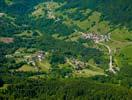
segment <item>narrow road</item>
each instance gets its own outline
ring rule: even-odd
[[[114,69],[113,70],[112,58],[113,60],[112,56],[112,52],[111,48],[107,45],[102,43],[98,43],[99,45],[103,45],[104,46],[108,49],[109,53],[109,71],[113,72],[115,74],[116,73]]]

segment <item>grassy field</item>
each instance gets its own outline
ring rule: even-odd
[[[130,46],[127,46],[121,50],[121,54],[124,54],[124,58],[123,62],[125,62],[129,64],[127,65],[132,65],[132,45],[128,45]]]
[[[36,72],[36,69],[32,66],[28,65],[24,65],[18,69],[17,70],[17,71],[28,72]]]
[[[132,31],[127,31],[129,30],[125,28],[121,29],[123,28],[120,29],[118,28],[113,31],[112,32],[112,39],[115,40],[124,42],[131,41],[132,41],[131,38],[132,40]]]
[[[103,71],[95,71],[88,69],[84,69],[80,71],[76,71],[73,73],[73,77],[90,77],[98,75],[105,75]]]
[[[49,62],[45,60],[46,61],[38,62],[37,61],[37,66],[39,66],[40,70],[44,72],[48,72],[51,66]]]

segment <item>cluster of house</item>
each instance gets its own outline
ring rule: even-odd
[[[47,15],[49,19],[55,19],[56,18],[51,10],[50,10],[46,13],[49,13]]]
[[[32,66],[37,70],[39,71],[40,68],[37,64],[38,60],[40,62],[44,60],[46,55],[47,55],[47,53],[43,51],[39,51],[31,55],[29,55],[25,56],[21,51],[16,51],[18,52],[14,52],[16,53],[12,55],[6,55],[6,58],[15,58],[13,57],[18,58],[25,58],[18,61],[22,62],[20,61],[24,62],[23,61],[27,63],[27,64]]]
[[[110,33],[109,33],[106,35],[99,35],[95,33],[83,33],[82,36],[83,39],[91,39],[96,43],[108,41],[112,38],[110,38]]]
[[[52,3],[52,1],[48,2],[47,3],[47,17],[50,19],[55,19],[56,18],[54,14],[53,9],[52,10],[50,6]]]
[[[45,52],[41,51],[39,51],[37,52],[31,56],[27,56],[25,57],[27,64],[32,64],[30,65],[36,66],[36,61],[42,61],[45,57]]]
[[[71,61],[73,62],[71,63],[75,65],[75,69],[77,70],[81,70],[85,68],[86,64],[85,63],[80,61],[76,59],[72,59]]]

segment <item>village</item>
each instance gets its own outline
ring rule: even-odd
[[[10,55],[6,55],[6,58],[10,58],[18,60],[17,61],[17,63],[23,62],[28,65],[34,67],[37,72],[38,70],[39,72],[40,68],[37,63],[38,62],[42,62],[45,58],[47,54],[47,53],[43,51],[39,51],[35,52],[32,54],[31,53],[32,51],[26,51],[26,53],[24,49],[19,49],[21,50],[17,50],[14,54]],[[29,53],[27,52],[31,52]]]
[[[107,42],[111,39],[110,36],[111,33],[109,33],[106,35],[100,35],[96,33],[92,32],[94,33],[82,33],[82,38],[85,39],[91,39],[96,43],[103,42]]]
[[[87,65],[85,65],[87,64],[74,58],[73,59],[72,57],[71,62],[74,66],[74,69],[78,71],[78,70],[82,70],[82,69],[86,68]]]
[[[25,56],[25,57],[27,64],[31,64],[35,66],[35,61],[42,61],[45,57],[45,52],[41,51],[39,51],[37,52],[31,56]]]
[[[111,36],[110,38],[111,33],[109,33],[105,35],[100,35],[97,33],[91,32],[93,33],[84,33],[80,32],[82,33],[82,37],[80,37],[86,40],[89,39],[93,40],[96,44],[101,45],[107,48],[108,49],[109,59],[109,64],[108,65],[109,67],[107,71],[112,72],[114,74],[116,74],[116,71],[120,71],[119,67],[117,67],[113,66],[113,58],[112,51],[110,47],[111,46],[106,45],[105,42],[107,42],[111,40]]]

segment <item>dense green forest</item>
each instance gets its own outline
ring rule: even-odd
[[[0,100],[70,100],[131,100],[132,96],[132,49],[132,1],[130,0],[83,0],[0,0]]]
[[[88,79],[75,79],[65,80],[61,79],[63,80],[31,80],[23,81],[21,84],[17,85],[16,84],[14,85],[9,86],[7,91],[7,95],[1,95],[1,99],[12,99],[16,100],[17,99],[22,100],[26,100],[32,98],[32,100],[58,100],[56,99],[65,100],[103,100],[131,100],[132,96],[132,91],[127,89],[123,87],[117,86],[112,85],[104,84],[97,83]],[[5,92],[4,90],[3,92]]]

